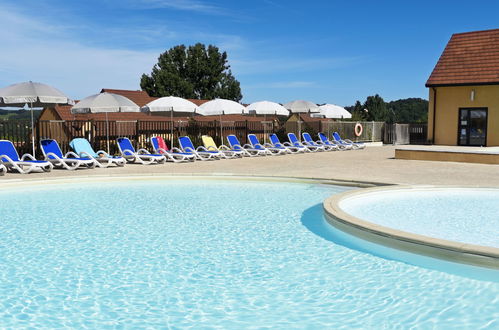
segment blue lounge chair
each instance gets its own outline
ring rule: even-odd
[[[5,166],[6,169],[10,170],[14,170],[22,174],[26,174],[31,172],[35,170],[41,170],[45,172],[50,172],[54,166],[50,162],[37,160],[30,154],[24,154],[20,159],[19,155],[12,142],[8,140],[0,140],[0,163]]]
[[[352,149],[361,149],[365,148],[365,144],[364,143],[360,143],[354,142],[348,139],[341,139],[340,135],[336,132],[334,132],[333,135],[333,139],[339,143],[345,145],[350,145]]]
[[[336,148],[338,147],[329,146],[324,144],[320,141],[314,141],[311,136],[308,132],[303,132],[302,134],[303,140],[303,144],[312,146],[317,147],[319,151],[330,151],[338,149]]]
[[[308,145],[305,145],[299,141],[295,134],[296,133],[288,133],[288,138],[291,145],[302,149],[308,152],[315,152],[320,150],[316,147]]]
[[[330,141],[324,133],[318,133],[318,136],[320,140],[323,144],[331,147],[335,147],[338,150],[347,150],[351,149],[351,146],[348,146],[348,147],[340,144],[333,140],[334,141]]]
[[[304,149],[293,146],[288,142],[281,143],[277,135],[272,133],[269,137],[271,142],[271,145],[276,148],[278,148],[282,150],[286,150],[287,153],[296,153],[305,152],[305,150]]]
[[[184,137],[179,137],[179,144],[183,152],[195,155],[196,159],[204,161],[209,160],[215,160],[220,158],[221,156],[219,152],[211,151],[206,150],[206,148],[202,147],[195,148],[192,142],[188,136],[182,136]]]
[[[69,142],[71,147],[75,152],[80,157],[93,159],[95,166],[100,167],[107,167],[111,165],[115,165],[120,167],[125,165],[126,161],[123,157],[116,156],[112,156],[102,150],[95,152],[91,145],[86,139],[82,138],[76,138]]]
[[[139,149],[137,152],[128,138],[124,137],[121,137],[117,139],[118,146],[122,157],[128,162],[138,163],[143,165],[156,164],[161,164],[166,162],[166,156],[159,154],[152,154],[145,149]]]
[[[64,156],[57,141],[53,139],[42,139],[40,142],[41,149],[44,156],[44,160],[51,162],[54,167],[58,167],[63,168],[69,170],[74,170],[81,167],[86,168],[94,168],[95,164],[93,160],[89,158],[83,158],[79,156],[73,152],[68,152]]]
[[[150,139],[153,148],[155,153],[163,155],[166,157],[167,161],[178,162],[194,161],[196,157],[192,154],[182,152],[180,149],[174,147],[174,148],[169,149],[164,140],[161,136],[155,136]]]
[[[268,153],[267,152],[266,150],[256,149],[251,146],[252,145],[246,144],[242,147],[238,139],[235,135],[228,135],[227,138],[228,142],[230,146],[233,150],[240,151],[242,152],[244,156],[252,157],[257,156],[264,156]]]
[[[268,155],[273,155],[273,156],[285,154],[287,153],[287,150],[277,147],[267,143],[262,145],[259,141],[257,136],[254,134],[248,134],[248,138],[249,144],[252,148],[260,150],[264,150]]]

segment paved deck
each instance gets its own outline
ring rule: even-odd
[[[453,146],[421,145],[408,145],[404,146],[397,146],[395,152],[395,158],[399,159],[414,160],[448,161],[457,162],[492,164],[499,165],[499,147],[475,147]]]
[[[499,187],[499,165],[476,164],[447,162],[406,160],[394,159],[395,148],[391,145],[381,147],[369,147],[364,150],[341,151],[269,157],[257,157],[238,159],[200,162],[157,165],[148,166],[129,164],[122,168],[104,168],[89,170],[68,171],[55,169],[49,173],[33,173],[25,175],[9,173],[0,178],[0,182],[12,179],[33,179],[78,176],[137,175],[151,174],[182,175],[202,174],[211,175],[221,174],[230,175],[278,176],[328,179],[396,184],[424,184],[469,185]]]

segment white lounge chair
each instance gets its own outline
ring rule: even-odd
[[[125,165],[126,161],[123,157],[109,155],[108,153],[102,150],[95,152],[87,139],[81,138],[76,138],[69,142],[72,149],[81,157],[93,159],[95,166],[100,167],[107,167],[111,165],[115,165],[121,167]]]
[[[166,157],[167,161],[178,162],[194,161],[196,159],[195,155],[183,152],[179,149],[174,147],[174,148],[169,149],[164,139],[160,136],[155,136],[150,139],[153,148],[155,153],[163,155]]]
[[[251,146],[251,145],[247,144],[243,146],[240,143],[238,139],[235,135],[229,135],[228,134],[227,139],[232,150],[240,151],[244,156],[252,157],[259,156],[264,156],[268,153],[267,152],[266,150],[256,149]]]
[[[93,160],[87,157],[86,158],[80,157],[75,153],[70,151],[64,155],[63,154],[57,141],[53,139],[42,139],[40,142],[41,149],[44,156],[44,160],[51,162],[54,167],[58,167],[63,168],[69,170],[74,170],[81,167],[86,168],[94,168],[95,164]]]
[[[217,146],[212,137],[207,135],[203,135],[202,138],[203,143],[206,150],[211,151],[217,151],[221,153],[222,153],[224,158],[229,158],[242,157],[243,155],[242,151],[234,150],[225,145],[223,145]]]
[[[221,158],[219,157],[222,157],[220,152],[210,151],[206,150],[206,148],[202,147],[195,148],[192,142],[188,136],[182,136],[184,137],[179,137],[179,143],[183,152],[195,155],[196,159],[204,161],[209,160],[216,160]]]
[[[19,155],[12,142],[8,140],[0,140],[0,163],[5,166],[9,170],[14,170],[22,174],[26,174],[31,172],[35,170],[41,170],[45,172],[50,172],[54,166],[50,162],[37,160],[30,154],[24,154],[20,159]]]
[[[333,145],[329,146],[330,145],[326,145],[320,141],[314,141],[311,136],[308,132],[303,132],[302,135],[303,139],[303,143],[304,145],[308,145],[316,147],[321,151],[328,151],[337,150],[337,147]]]
[[[286,154],[288,152],[287,151],[281,148],[272,145],[267,143],[268,144],[261,144],[258,139],[258,137],[254,134],[248,134],[248,139],[249,143],[253,148],[263,150],[269,155],[277,156],[278,155]]]
[[[165,155],[157,154],[152,154],[145,149],[139,149],[137,152],[129,139],[125,137],[122,137],[117,139],[118,146],[121,154],[123,158],[125,158],[128,162],[132,162],[142,164],[142,165],[159,164],[165,163],[166,159]]]

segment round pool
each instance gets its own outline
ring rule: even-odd
[[[386,227],[434,238],[469,244],[499,248],[499,189],[481,188],[414,187],[402,189],[398,188],[383,190],[375,189],[375,192],[357,194],[348,198],[342,199],[339,203],[339,207],[349,214],[360,219]]]
[[[477,280],[437,270],[433,270],[379,257],[356,247],[330,226],[323,217],[322,202],[330,195],[344,192],[351,188],[311,183],[264,182],[241,180],[176,179],[157,177],[132,179],[84,179],[46,184],[31,182],[3,187],[0,191],[2,218],[0,222],[0,326],[5,327],[144,327],[294,328],[380,328],[393,327],[450,328],[457,326],[468,328],[495,327],[499,318],[499,282]]]

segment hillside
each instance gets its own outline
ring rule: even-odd
[[[0,121],[24,120],[30,121],[31,117],[30,110],[8,110],[0,109]],[[34,119],[36,120],[39,116],[41,114],[41,110],[35,110],[33,111]]]

